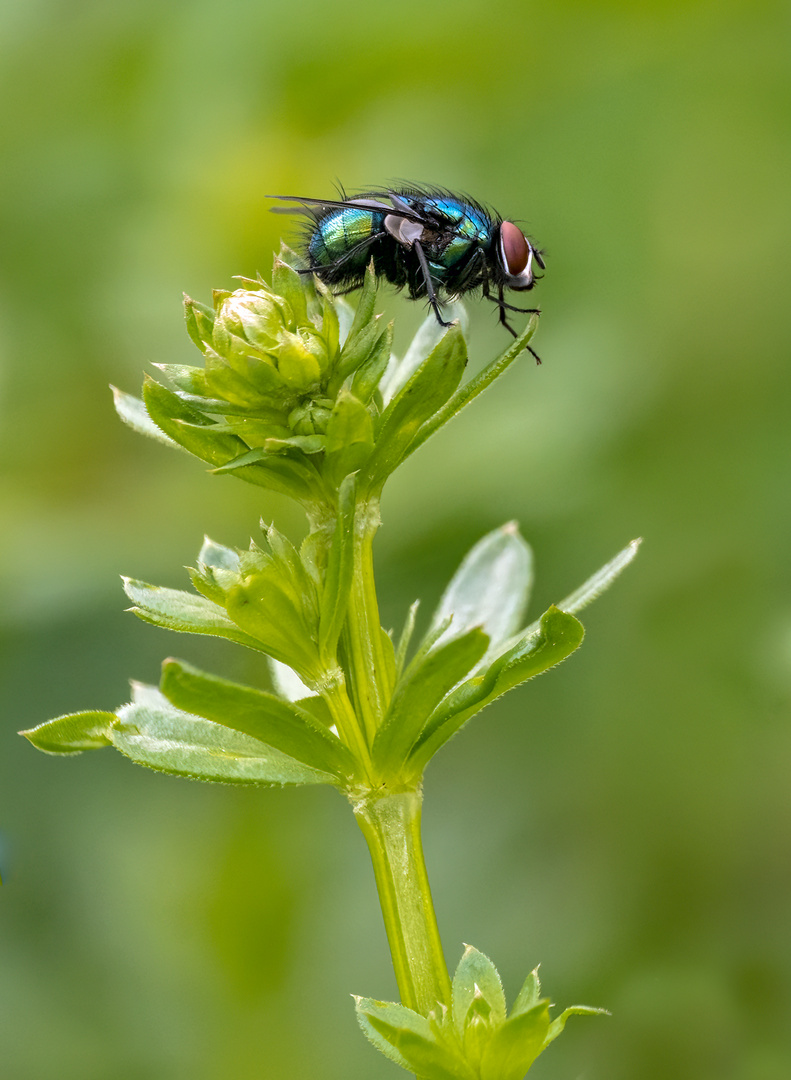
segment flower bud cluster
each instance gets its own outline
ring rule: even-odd
[[[275,262],[272,288],[261,280],[242,279],[242,287],[233,291],[214,291],[212,308],[185,298],[187,329],[204,357],[204,369],[163,366],[180,400],[200,417],[180,417],[180,422],[203,428],[202,436],[212,441],[215,453],[200,455],[214,463],[221,456],[220,471],[232,471],[253,482],[262,483],[262,471],[301,471],[312,501],[321,500],[320,487],[331,490],[373,450],[373,429],[383,407],[379,384],[389,364],[392,327],[383,327],[373,312],[375,280],[370,272],[354,319],[345,319],[347,332],[342,335],[339,314],[346,316],[348,308],[337,304],[327,289],[278,258]],[[231,437],[226,451],[217,443],[217,436]],[[356,448],[338,462],[338,449]],[[181,441],[168,427],[169,435]]]

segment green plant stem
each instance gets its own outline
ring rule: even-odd
[[[425,865],[420,831],[422,795],[418,789],[391,794],[371,794],[352,802],[357,821],[368,843],[396,977],[402,1003],[424,1015],[437,1008],[437,1003],[450,1004],[451,986],[440,938]]]
[[[374,784],[374,772],[369,747],[349,697],[345,684],[338,680],[323,690],[323,694],[339,734],[348,747],[353,751],[365,769],[365,781]]]
[[[385,643],[381,629],[374,578],[372,546],[380,521],[378,501],[370,500],[359,504],[356,512],[353,561],[353,574],[349,604],[350,614],[346,621],[345,644],[354,696],[370,744],[386,711],[393,691],[393,673],[385,652]]]

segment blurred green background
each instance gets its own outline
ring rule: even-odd
[[[528,358],[403,468],[387,490],[377,551],[384,623],[397,625],[416,595],[430,608],[466,548],[488,529],[515,517],[537,551],[537,611],[572,588],[636,534],[647,538],[638,562],[587,615],[588,641],[573,661],[488,710],[434,762],[427,776],[424,839],[448,961],[469,941],[496,960],[510,996],[537,961],[553,1000],[608,1005],[611,1021],[578,1021],[530,1074],[541,1080],[787,1080],[791,1073],[791,583],[789,302],[791,119],[791,7],[768,2],[438,0],[391,5],[185,0],[7,0],[0,9],[2,295],[0,301],[2,663],[0,970],[3,1076],[11,1080],[313,1080],[373,1080],[400,1075],[357,1032],[348,993],[396,996],[365,848],[347,807],[329,788],[265,792],[191,784],[140,770],[109,751],[62,762],[36,753],[14,731],[71,709],[112,708],[127,697],[126,677],[156,681],[160,659],[171,653],[232,676],[258,678],[233,647],[169,635],[124,615],[119,572],[180,588],[204,534],[244,546],[262,512],[297,537],[303,524],[288,506],[136,436],[114,418],[107,382],[136,392],[145,363],[195,361],[180,318],[181,290],[202,299],[240,274],[268,273],[282,220],[270,215],[265,193],[331,194],[337,178],[352,190],[402,177],[466,190],[526,224],[548,253],[537,369]],[[506,343],[488,304],[471,305],[470,352],[477,365]],[[403,343],[423,313],[399,297],[384,297]]]

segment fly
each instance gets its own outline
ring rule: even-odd
[[[368,264],[372,259],[375,273],[399,289],[405,287],[411,300],[426,298],[441,326],[449,326],[442,316],[442,302],[478,289],[499,308],[499,322],[516,337],[506,312],[538,314],[540,309],[515,307],[504,300],[504,290],[529,291],[537,281],[532,264],[546,268],[541,254],[518,226],[471,199],[440,189],[415,186],[398,190],[377,190],[331,200],[293,196],[271,196],[301,204],[297,207],[277,207],[273,212],[303,214],[308,217],[303,252],[309,267],[302,273],[313,273],[341,295],[361,287]]]

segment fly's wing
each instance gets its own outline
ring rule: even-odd
[[[395,208],[393,203],[383,202],[380,197],[370,198],[363,196],[357,198],[338,200],[293,196],[277,196],[271,195],[266,198],[295,202],[302,204],[297,207],[279,207],[271,208],[272,213],[287,214],[297,214],[309,211],[313,208],[350,208],[368,210],[377,210],[387,213],[393,213]],[[415,220],[420,220],[419,216],[415,215],[414,211],[409,210],[409,216]],[[399,210],[399,214],[403,213]]]
[[[434,206],[429,211],[419,206],[415,206],[413,200],[416,196],[387,191],[382,191],[358,196],[353,198],[335,200],[296,196],[266,196],[267,198],[300,203],[298,207],[273,207],[271,212],[281,214],[296,214],[309,213],[326,208],[350,208],[366,210],[374,210],[404,218],[434,230],[444,232],[451,235],[463,235],[458,228],[458,223]]]

